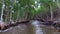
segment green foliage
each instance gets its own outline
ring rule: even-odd
[[[25,18],[25,17],[32,18],[32,17],[37,15],[39,16],[43,14],[45,12],[49,12],[49,4],[51,4],[53,8],[53,12],[57,7],[57,6],[56,2],[53,2],[53,0],[3,0],[5,1],[6,8],[5,11],[7,11],[8,14],[4,13],[9,16],[6,17],[9,17],[8,19],[11,19],[13,20]],[[0,1],[0,12],[1,10],[2,4],[1,0]],[[10,18],[10,17],[11,15],[13,17]],[[35,5],[35,1],[37,2]],[[38,7],[39,5],[40,3],[40,7]],[[13,11],[13,12],[12,13],[12,11]],[[38,15],[38,14],[39,14],[40,15]],[[28,16],[26,16],[26,15],[27,15]]]

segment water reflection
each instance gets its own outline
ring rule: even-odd
[[[31,22],[33,23],[32,24],[34,28],[35,32],[35,34],[43,34],[42,30],[40,26],[39,21],[35,20]]]

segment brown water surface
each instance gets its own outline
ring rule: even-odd
[[[60,32],[57,31],[59,30],[55,28],[51,28],[51,26],[47,26],[39,24],[40,22],[37,23],[37,21],[31,21],[30,23],[26,24],[21,24],[12,28],[12,29],[5,32],[0,32],[0,34],[60,34]]]

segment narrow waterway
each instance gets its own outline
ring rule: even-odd
[[[30,23],[25,24],[21,24],[17,26],[13,27],[11,27],[13,28],[5,32],[0,32],[0,34],[60,34],[60,31],[59,33],[57,29],[52,27],[51,29],[51,26],[41,25],[40,23],[42,22],[35,20],[31,20]]]

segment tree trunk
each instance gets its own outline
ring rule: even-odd
[[[50,10],[51,18],[51,22],[53,20],[53,16],[52,5],[50,3]]]
[[[60,9],[60,0],[56,0],[57,4],[57,5]]]
[[[1,21],[3,21],[3,14],[5,7],[4,0],[2,0],[2,6],[1,17]]]

